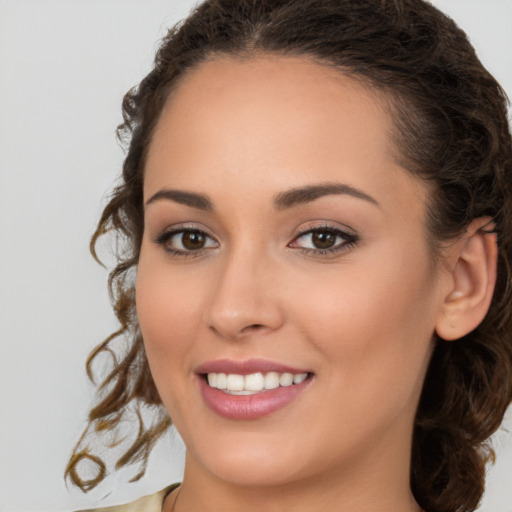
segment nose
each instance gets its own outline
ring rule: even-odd
[[[227,256],[216,273],[215,281],[209,303],[204,313],[204,321],[207,325],[217,336],[230,340],[238,340],[258,333],[263,334],[277,330],[283,324],[283,314],[280,307],[278,297],[278,287],[273,263],[251,250],[239,250]]]

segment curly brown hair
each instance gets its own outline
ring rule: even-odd
[[[302,56],[332,67],[385,93],[391,99],[396,145],[401,163],[414,175],[429,182],[433,191],[428,208],[429,231],[434,244],[460,235],[475,218],[492,217],[498,240],[498,279],[489,312],[480,326],[456,343],[437,339],[415,420],[412,451],[411,488],[420,507],[431,512],[471,512],[477,507],[484,489],[485,463],[494,456],[486,441],[498,427],[512,398],[512,147],[507,115],[507,101],[503,90],[478,59],[464,32],[449,18],[424,0],[206,0],[166,35],[156,55],[154,67],[141,83],[126,94],[123,103],[123,122],[118,129],[118,137],[128,145],[122,179],[105,208],[91,242],[91,251],[96,258],[95,244],[102,235],[112,231],[118,238],[118,263],[110,275],[109,284],[115,311],[122,326],[90,354],[86,370],[93,380],[93,363],[102,354],[111,354],[113,362],[108,374],[102,379],[98,401],[89,414],[89,426],[77,444],[65,474],[86,492],[106,477],[106,464],[84,441],[90,433],[114,433],[129,410],[139,417],[139,431],[133,444],[118,459],[116,468],[137,462],[141,465],[133,480],[142,477],[152,447],[171,424],[152,380],[135,311],[134,274],[139,258],[143,228],[143,184],[145,160],[152,135],[167,98],[188,70],[218,55],[251,56],[262,54]],[[97,475],[86,481],[79,476],[78,464],[86,458],[98,465]],[[147,427],[140,410],[147,405],[157,410],[156,420]],[[128,340],[125,351],[113,345],[120,339]]]

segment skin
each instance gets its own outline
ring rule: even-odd
[[[454,280],[444,265],[432,265],[425,224],[427,193],[424,185],[401,167],[393,156],[390,114],[378,94],[333,70],[303,59],[262,57],[245,60],[225,58],[204,62],[186,75],[170,97],[154,133],[147,160],[144,188],[145,202],[165,188],[207,195],[214,208],[207,211],[161,196],[146,205],[144,234],[137,278],[137,312],[152,373],[163,402],[187,446],[185,476],[175,511],[319,511],[331,510],[395,512],[419,510],[409,488],[410,450],[414,416],[432,349],[432,338]],[[227,419],[212,412],[202,400],[194,367],[218,358],[244,360],[257,356],[314,372],[310,385],[289,405],[261,419],[246,421]],[[372,200],[344,193],[329,194],[303,204],[275,209],[275,196],[293,188],[337,182],[357,189]],[[179,255],[166,251],[182,247],[179,233],[162,245],[154,241],[167,231],[184,226],[206,232],[206,247]],[[349,233],[349,238],[335,237],[339,252],[322,254],[300,230],[329,226]],[[175,494],[165,501],[164,510],[172,509]]]

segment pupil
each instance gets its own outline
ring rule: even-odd
[[[320,249],[324,249],[331,248],[335,243],[336,235],[328,232],[317,232],[313,234],[313,243],[316,247]]]
[[[187,232],[182,235],[182,243],[185,248],[191,250],[197,250],[203,247],[205,242],[205,238],[203,234],[199,232]]]

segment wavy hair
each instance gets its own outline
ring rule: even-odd
[[[396,147],[401,164],[418,178],[428,181],[432,191],[428,211],[428,228],[435,246],[464,232],[473,219],[491,216],[498,241],[498,279],[489,312],[479,327],[456,343],[437,339],[415,419],[411,467],[411,488],[420,507],[431,512],[468,512],[476,509],[484,489],[485,463],[494,456],[486,441],[498,427],[512,398],[512,302],[511,279],[512,243],[512,147],[507,115],[507,100],[503,90],[478,59],[464,32],[449,18],[424,0],[206,0],[165,36],[157,52],[152,71],[123,98],[123,121],[117,132],[127,148],[120,185],[113,192],[91,241],[91,251],[97,259],[95,247],[100,236],[112,231],[118,239],[118,261],[109,278],[109,288],[120,327],[90,354],[86,370],[93,380],[95,361],[109,353],[112,361],[106,374],[100,379],[98,401],[89,414],[89,425],[75,448],[65,474],[86,492],[106,478],[106,464],[86,442],[91,433],[114,434],[127,416],[134,413],[140,425],[134,442],[119,455],[115,468],[135,463],[140,465],[134,480],[143,475],[151,448],[170,425],[151,376],[135,311],[134,279],[143,233],[143,184],[145,160],[150,140],[165,103],[186,72],[204,61],[221,55],[249,57],[263,54],[301,56],[336,69],[384,93],[390,101]],[[90,479],[80,478],[79,463],[86,458],[97,465],[98,472]],[[148,426],[141,411],[148,406],[157,413]],[[119,339],[125,340],[125,346],[118,347]]]

